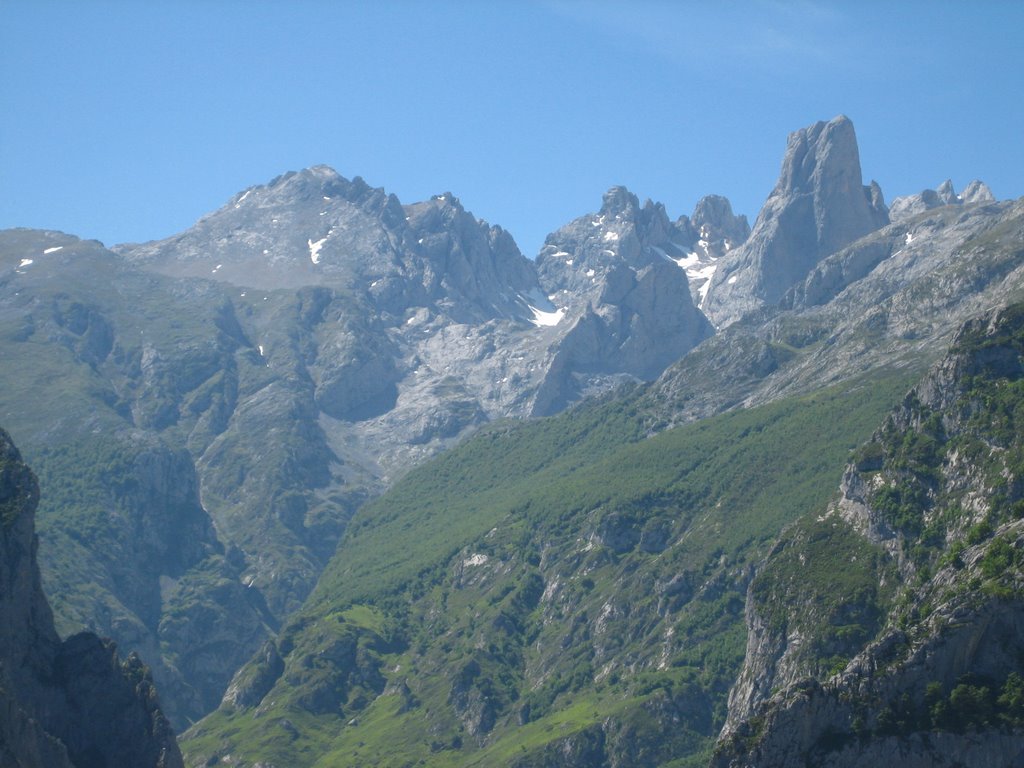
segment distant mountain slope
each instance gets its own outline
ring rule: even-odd
[[[47,482],[40,515],[44,580],[53,587],[61,631],[89,627],[141,652],[152,665],[174,722],[180,726],[216,707],[234,670],[264,642],[311,591],[354,510],[423,459],[457,442],[491,419],[557,411],[587,393],[652,376],[711,331],[691,302],[684,269],[666,261],[674,294],[649,270],[615,256],[618,294],[577,296],[556,308],[540,287],[534,263],[522,257],[508,233],[477,220],[449,193],[405,207],[382,191],[318,166],[245,191],[186,232],[161,242],[110,249],[60,233],[13,229],[0,235],[0,413]],[[619,317],[594,337],[591,319]]]
[[[167,768],[184,765],[169,724],[160,709],[149,672],[135,655],[121,662],[112,643],[83,632],[62,642],[55,631],[51,611],[42,591],[36,557],[34,516],[39,494],[35,479],[5,432],[0,429],[0,764],[14,768],[86,768],[109,765]]]
[[[1018,765],[1024,753],[1024,698],[1022,573],[1024,474],[1021,416],[1024,408],[1024,305],[1014,305],[965,325],[948,354],[904,400],[846,470],[840,498],[823,517],[807,517],[776,546],[749,590],[747,613],[750,633],[744,670],[730,697],[730,714],[715,765],[783,766],[801,762],[832,765],[985,766]]]

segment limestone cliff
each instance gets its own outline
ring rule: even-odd
[[[778,182],[766,201],[745,244],[731,251],[719,264],[712,279],[707,299],[702,306],[705,313],[719,328],[732,323],[744,314],[761,306],[777,302],[791,286],[800,281],[823,258],[889,222],[888,213],[877,184],[862,186],[859,152],[852,122],[842,114],[827,123],[821,122],[790,134]]]
[[[894,411],[846,471],[839,498],[826,514],[801,521],[781,539],[750,586],[747,608],[749,637],[744,668],[730,696],[730,711],[714,763],[718,766],[779,766],[791,764],[949,766],[1019,765],[1024,753],[1024,599],[1024,472],[1021,418],[1024,414],[1024,307],[1016,305],[965,324],[948,353]]]
[[[177,768],[183,763],[169,724],[160,709],[150,674],[136,655],[120,660],[113,644],[90,633],[80,633],[62,642],[56,633],[50,608],[42,591],[37,563],[34,516],[39,494],[36,480],[5,432],[0,429],[0,764],[5,766],[59,768],[99,768],[117,766],[145,768]]]

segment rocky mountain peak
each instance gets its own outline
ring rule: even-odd
[[[734,215],[730,201],[726,197],[718,195],[707,195],[699,200],[690,219],[691,224],[697,231],[701,239],[728,241],[728,250],[745,242],[750,232],[750,227],[745,215]]]
[[[813,193],[821,187],[824,180],[831,177],[857,182],[859,187],[860,175],[859,154],[853,124],[845,115],[840,115],[826,123],[820,121],[806,128],[797,130],[790,134],[780,176],[773,193],[783,195],[805,193]]]
[[[995,202],[995,198],[988,186],[979,180],[971,181],[958,195],[954,189],[953,182],[948,179],[934,189],[926,189],[916,194],[894,198],[890,210],[890,217],[893,222],[905,221],[925,211],[949,205],[966,205]]]
[[[972,180],[964,189],[960,195],[961,199],[964,204],[995,202],[996,199],[987,185],[979,180]]]
[[[777,302],[789,287],[803,278],[818,261],[860,237],[889,222],[879,187],[863,187],[858,149],[853,124],[846,116],[841,115],[828,122],[820,122],[790,134],[777,185],[769,196],[744,246],[731,252],[716,271],[704,309],[713,322],[721,326],[731,323],[747,312],[760,306]]]
[[[600,214],[614,216],[618,214],[630,215],[635,211],[640,209],[639,201],[636,195],[632,193],[624,186],[613,186],[603,195]]]
[[[955,191],[951,180],[947,178],[936,190],[939,200],[944,204],[955,204],[961,200]]]
[[[599,213],[583,215],[550,235],[536,261],[539,280],[545,294],[556,303],[571,325],[545,384],[538,393],[536,414],[553,413],[580,396],[579,371],[603,375],[625,374],[642,379],[654,378],[672,361],[710,334],[710,326],[695,307],[688,280],[694,234],[691,228],[671,223],[663,205],[648,200],[643,204],[623,186],[611,188],[604,196]]]

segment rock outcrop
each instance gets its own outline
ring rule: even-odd
[[[595,379],[619,374],[650,381],[669,364],[711,334],[712,329],[693,303],[687,276],[687,257],[694,243],[694,233],[686,226],[680,227],[670,221],[663,206],[647,201],[644,205],[624,187],[614,187],[605,194],[600,212],[580,217],[549,236],[536,262],[543,291],[565,316],[570,328],[561,342],[532,410],[535,415],[553,414],[595,387]],[[729,202],[725,200],[718,213],[725,220]]]
[[[5,432],[0,431],[0,763],[6,766],[50,768],[108,766],[179,768],[183,762],[170,726],[161,711],[149,672],[136,655],[120,661],[112,643],[85,632],[61,641],[55,630],[49,606],[43,594],[37,562],[34,517],[39,495],[36,480]]]
[[[821,259],[889,222],[878,184],[863,187],[858,149],[852,121],[840,115],[827,123],[820,122],[790,135],[778,182],[764,205],[744,246],[731,251],[728,257],[720,262],[712,280],[704,311],[718,328],[730,324],[746,313],[761,306],[777,302],[792,285],[803,278]]]
[[[995,198],[986,184],[977,180],[970,182],[960,193],[956,194],[951,180],[946,180],[935,190],[924,190],[917,194],[894,198],[889,209],[891,222],[902,222],[928,210],[948,205],[961,206],[995,202]]]
[[[1015,305],[965,324],[947,355],[904,400],[846,470],[840,498],[824,516],[797,526],[776,546],[749,590],[747,609],[749,638],[744,669],[730,695],[730,710],[714,766],[781,766],[802,763],[848,766],[887,764],[959,766],[1018,765],[1024,753],[1024,712],[1015,692],[1024,682],[1024,602],[1019,598],[1024,580],[1024,520],[1020,519],[1024,485],[1017,456],[1022,444],[1013,418],[1024,405],[1019,386],[1024,377],[1024,306]],[[844,561],[842,582],[813,583],[825,560]],[[847,594],[828,595],[841,584]]]

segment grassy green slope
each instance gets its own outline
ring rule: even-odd
[[[867,438],[910,383],[904,371],[745,411],[731,413],[644,439],[634,399],[625,398],[519,427],[494,427],[410,475],[358,515],[309,602],[278,643],[285,664],[279,677],[254,664],[240,679],[249,681],[250,701],[215,712],[187,735],[184,747],[195,760],[230,754],[243,765],[262,760],[282,765],[558,765],[567,760],[624,760],[633,765],[681,765],[703,759],[724,717],[726,695],[743,659],[743,598],[753,565],[784,526],[809,509],[822,509],[836,488],[850,450]]]

